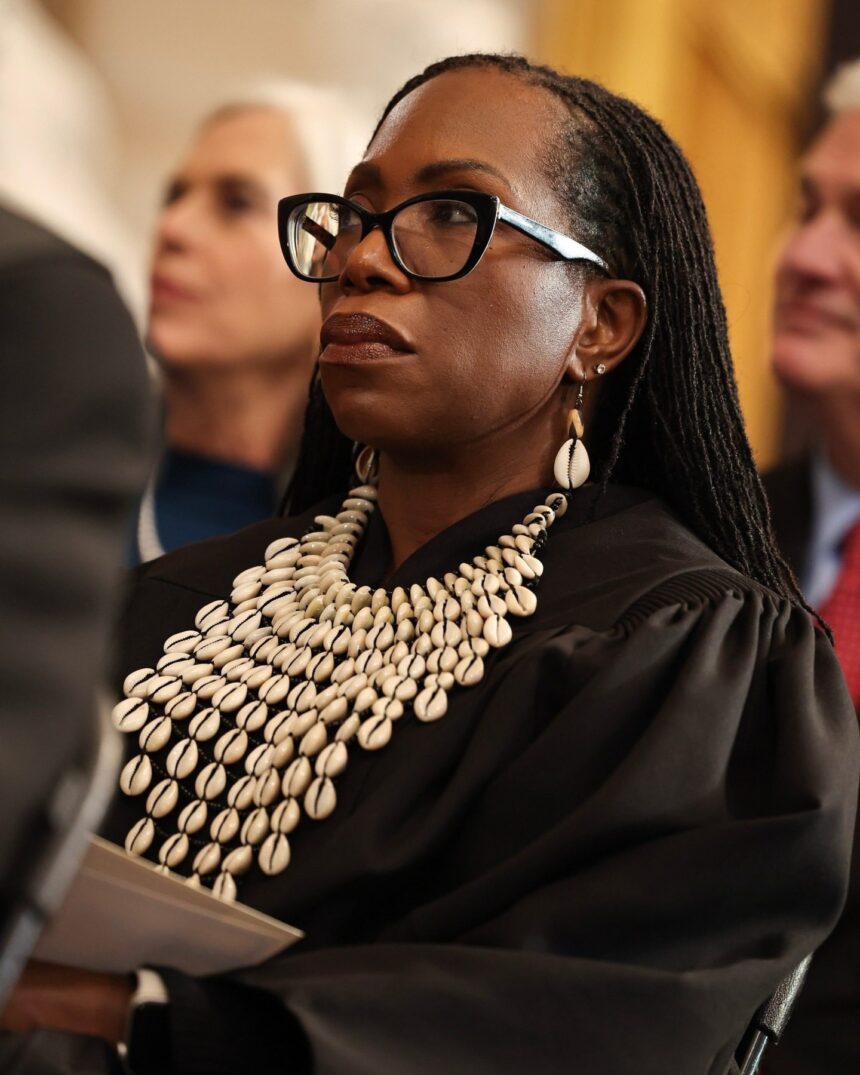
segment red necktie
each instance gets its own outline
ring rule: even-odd
[[[846,679],[850,694],[856,706],[860,706],[860,520],[848,532],[842,547],[842,563],[835,587],[820,610],[822,617],[831,625],[834,635],[836,652]]]

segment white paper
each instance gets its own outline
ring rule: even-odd
[[[205,890],[192,888],[175,878],[158,872],[152,865],[99,838],[91,836],[86,855],[58,911],[40,938],[32,958],[91,970],[127,973],[145,964],[169,966],[193,975],[206,975],[259,964],[300,939],[304,933],[242,904],[224,902]]]

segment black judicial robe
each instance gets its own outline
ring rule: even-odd
[[[607,1075],[723,1075],[757,1006],[784,975],[831,931],[844,900],[858,776],[857,724],[831,647],[805,614],[730,568],[647,494],[617,486],[600,498],[587,486],[549,532],[536,614],[514,623],[514,642],[492,656],[480,685],[452,693],[445,718],[428,726],[404,716],[382,752],[352,751],[334,814],[324,822],[303,821],[291,838],[293,862],[282,876],[267,879],[255,869],[239,888],[239,899],[304,929],[308,939],[268,964],[227,979],[194,980],[167,969],[173,1063],[183,1073],[410,1075],[589,1072]],[[167,635],[192,625],[197,608],[229,593],[234,575],[257,562],[276,535],[301,534],[327,502],[300,519],[272,521],[174,553],[140,569],[125,619],[123,672],[156,662]],[[455,569],[517,523],[541,498],[541,491],[509,497],[461,521],[419,549],[385,584],[406,586]],[[349,574],[357,583],[379,583],[388,559],[387,535],[375,514]],[[141,810],[140,801],[121,800],[106,831],[118,842]]]

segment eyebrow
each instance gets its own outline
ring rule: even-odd
[[[455,172],[477,172],[490,175],[504,183],[509,189],[513,189],[511,183],[503,173],[488,162],[467,158],[456,158],[431,162],[418,170],[414,176],[414,182],[419,183],[429,182]],[[363,181],[378,185],[382,184],[382,170],[374,163],[365,161],[359,163],[350,173],[348,185],[358,181]]]

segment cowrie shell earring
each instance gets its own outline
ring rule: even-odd
[[[356,456],[354,466],[355,472],[360,482],[365,483],[371,482],[376,476],[378,464],[378,458],[376,450],[369,446],[363,446]]]
[[[582,403],[584,392],[584,379],[579,390],[576,405],[569,414],[569,438],[563,443],[556,456],[554,464],[554,476],[557,484],[564,489],[576,489],[586,483],[590,473],[590,462],[587,451],[583,442],[584,428],[582,417]]]

